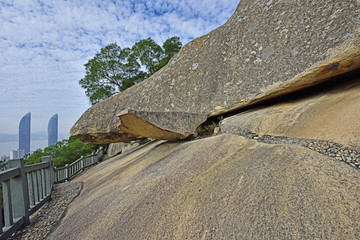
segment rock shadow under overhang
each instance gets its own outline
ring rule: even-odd
[[[119,129],[124,132],[131,134],[149,138],[167,140],[172,140],[170,141],[185,139],[197,135],[197,129],[201,124],[207,120],[208,116],[204,114],[189,113],[183,112],[159,112],[137,111],[131,109],[127,109],[118,114],[120,120]]]
[[[137,140],[144,139],[143,137],[132,135],[128,133],[119,131],[117,132],[113,132],[99,133],[99,132],[80,134],[73,134],[71,135],[75,137],[82,141],[83,143],[88,144],[108,144],[116,142],[129,142]]]

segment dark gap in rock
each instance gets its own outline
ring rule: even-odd
[[[223,121],[223,116],[218,116],[214,117],[211,117],[209,118],[198,127],[197,132],[199,136],[203,136],[212,135],[214,131],[215,128],[220,126],[222,119]]]

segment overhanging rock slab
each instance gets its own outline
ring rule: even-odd
[[[118,114],[120,121],[119,127],[121,131],[126,132],[133,135],[138,135],[144,137],[156,139],[169,140],[175,140],[188,138],[188,137],[197,135],[197,127],[207,120],[208,116],[203,114],[196,114],[180,112],[152,112],[138,111],[127,109]]]

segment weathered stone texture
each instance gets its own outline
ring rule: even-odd
[[[197,114],[216,115],[243,107],[247,105],[290,92],[327,80],[327,78],[360,68],[360,8],[358,0],[338,1],[319,0],[298,2],[294,1],[264,1],[242,0],[239,4],[236,11],[226,24],[184,46],[178,54],[161,70],[148,79],[117,95],[94,106],[84,113],[71,130],[71,134],[80,137],[84,142],[122,141],[121,136],[109,140],[99,135],[97,139],[88,139],[84,136],[90,132],[117,134],[119,122],[116,115],[125,109],[147,112],[185,112]],[[193,130],[198,126],[192,126]]]
[[[108,148],[107,151],[108,158],[109,157],[113,157],[117,155],[125,152],[138,146],[143,143],[140,141],[131,141],[133,142],[126,143],[122,142],[116,143],[111,143]]]
[[[69,208],[67,214],[50,239],[214,239],[360,239],[360,184],[359,171],[345,164],[305,148],[297,146],[264,144],[251,141],[235,135],[222,134],[218,136],[188,142],[166,143],[161,144],[154,142],[124,157],[115,157],[92,168],[75,180],[84,182],[84,189]]]
[[[107,151],[108,158],[109,157],[113,157],[121,153],[122,151],[125,147],[127,143],[121,142],[117,143],[111,143],[108,148]]]
[[[328,92],[296,101],[289,100],[272,106],[239,114],[226,119],[222,122],[221,131],[225,133],[242,133],[251,132],[261,135],[265,134],[298,138],[318,139],[332,141],[360,149],[360,77],[358,76],[346,84]]]
[[[121,131],[120,130],[116,130],[116,132],[110,132],[100,133],[95,131],[91,132],[75,134],[76,137],[85,143],[90,144],[108,144],[117,142],[121,141],[122,142],[128,142],[140,139],[143,139],[143,137],[137,136],[132,135]]]
[[[155,112],[137,111],[126,109],[118,115],[120,122],[119,126],[120,130],[136,135],[149,138],[158,139],[175,140],[179,139],[183,139],[196,134],[197,127],[203,123],[207,119],[207,115],[201,114],[194,114],[183,112]]]

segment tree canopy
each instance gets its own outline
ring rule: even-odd
[[[25,164],[27,165],[41,162],[43,156],[47,156],[52,155],[53,157],[53,162],[56,167],[60,167],[66,165],[64,164],[69,164],[80,158],[81,156],[85,156],[90,154],[94,152],[100,146],[96,145],[86,145],[79,140],[72,136],[70,138],[59,141],[54,145],[47,147],[43,150],[42,149],[38,149],[30,156],[25,160]]]
[[[132,46],[132,48],[122,48],[115,43],[112,43],[102,48],[99,53],[98,53],[84,65],[86,73],[84,78],[79,81],[80,86],[85,89],[87,96],[92,104],[95,104],[117,93],[118,93],[147,78],[166,65],[171,58],[179,51],[182,46],[179,37],[171,37],[164,42],[162,47],[158,45],[155,41],[150,38],[144,39],[139,41]]]

